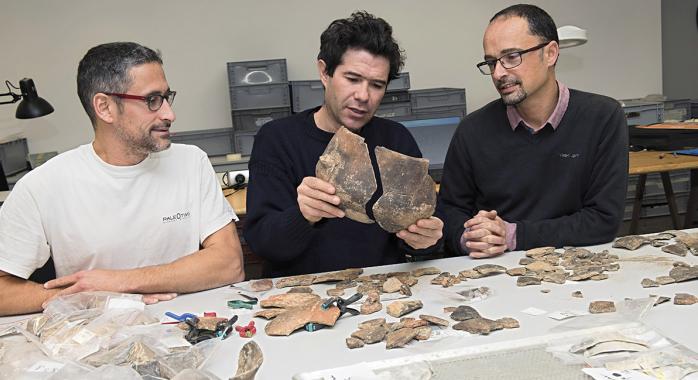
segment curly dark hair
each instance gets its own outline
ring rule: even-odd
[[[349,49],[356,49],[365,50],[374,55],[384,57],[389,60],[390,66],[388,81],[395,79],[404,65],[405,58],[404,53],[392,36],[392,28],[384,19],[376,17],[365,11],[355,11],[349,18],[334,20],[322,34],[320,38],[321,42],[318,58],[324,61],[326,65],[326,74],[332,77],[337,67],[341,62],[343,54]]]

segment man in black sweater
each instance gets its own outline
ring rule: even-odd
[[[431,252],[442,237],[443,222],[434,216],[422,220],[395,234],[387,233],[376,224],[365,224],[344,218],[344,213],[338,206],[340,201],[332,184],[315,177],[316,163],[336,131],[343,126],[365,139],[375,172],[379,173],[373,148],[380,146],[414,157],[422,156],[412,135],[400,124],[373,116],[384,94],[388,82],[396,77],[404,62],[402,52],[392,36],[392,28],[384,20],[363,12],[355,12],[350,18],[335,20],[322,34],[318,65],[319,74],[326,91],[323,106],[263,125],[256,136],[249,164],[250,180],[247,195],[247,217],[244,233],[245,239],[256,254],[266,259],[265,276],[273,277],[397,263],[404,261],[406,253],[417,254]],[[378,190],[366,207],[367,215],[372,216],[371,208],[382,192],[378,177]]]
[[[478,258],[494,256],[509,250],[523,250],[541,246],[588,245],[607,242],[614,239],[622,219],[627,186],[628,154],[626,121],[619,103],[611,98],[570,89],[555,79],[555,66],[559,52],[557,31],[552,18],[540,8],[530,5],[514,5],[499,12],[491,19],[484,36],[483,44],[485,61],[477,65],[483,74],[490,75],[501,98],[468,115],[460,124],[451,142],[445,162],[438,209],[445,217],[445,232],[447,244],[452,252]]]

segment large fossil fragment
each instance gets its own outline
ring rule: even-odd
[[[347,218],[363,223],[374,223],[365,213],[366,204],[377,189],[377,185],[368,150],[363,138],[341,126],[331,140],[316,165],[316,176],[332,184],[336,190],[336,194],[341,200],[339,208],[345,211]]]
[[[418,220],[430,217],[434,213],[436,201],[436,194],[433,181],[428,174],[428,160],[412,157],[381,147],[376,147],[375,152],[380,174],[383,191],[381,196],[372,208],[376,220],[383,229],[389,232],[394,233],[404,229]]]

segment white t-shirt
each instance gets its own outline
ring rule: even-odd
[[[86,144],[58,156],[26,174],[16,185],[0,209],[0,270],[26,279],[52,256],[58,277],[89,269],[129,269],[168,263],[199,250],[202,242],[210,235],[237,218],[223,195],[215,173],[205,153],[196,146],[173,144],[167,150],[151,154],[138,165],[124,167],[107,164],[95,153],[92,144]]]

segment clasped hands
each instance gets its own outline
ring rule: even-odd
[[[464,223],[465,230],[462,235],[460,240],[461,246],[469,252],[469,256],[473,258],[484,258],[496,256],[501,254],[507,250],[507,224],[503,219],[498,216],[496,211],[487,211],[481,210],[475,216]]]
[[[339,207],[340,199],[336,194],[336,190],[333,185],[316,177],[305,177],[297,189],[297,201],[301,212],[303,216],[309,223],[313,224],[319,221],[323,218],[341,218],[346,215]],[[418,220],[407,228],[396,233],[396,236],[404,241],[408,245],[414,249],[423,249],[435,245],[442,236],[443,221],[434,216],[427,218]]]

